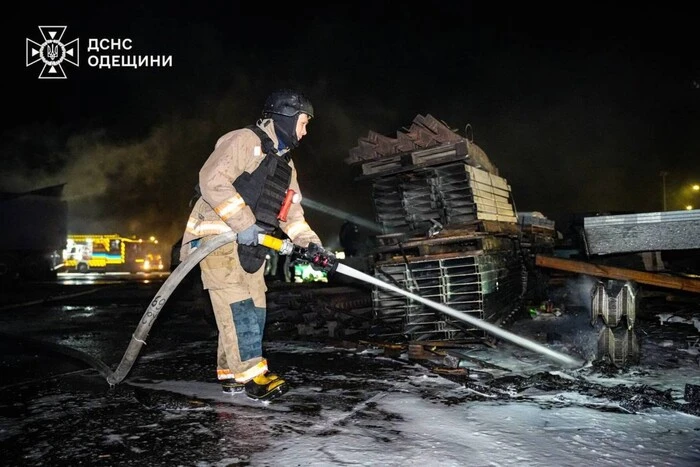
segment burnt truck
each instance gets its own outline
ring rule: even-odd
[[[518,213],[515,208],[510,185],[484,151],[469,137],[461,135],[445,123],[429,115],[416,115],[409,127],[396,132],[396,136],[387,136],[371,131],[350,150],[346,163],[362,171],[355,181],[368,184],[371,190],[376,222],[382,231],[375,239],[375,248],[371,255],[371,274],[412,293],[491,323],[504,326],[515,317],[526,300],[538,300],[541,293],[534,258],[538,253],[552,253],[556,234],[554,223],[538,212]],[[373,315],[377,338],[426,343],[466,343],[486,340],[490,337],[482,330],[446,316],[414,300],[377,288],[372,291]]]
[[[538,254],[535,262],[539,266],[574,273],[592,278],[590,317],[592,326],[601,321],[605,324],[599,335],[599,349],[607,351],[611,361],[617,365],[635,361],[639,358],[640,348],[634,327],[638,310],[644,308],[641,303],[643,288],[675,290],[683,294],[700,294],[700,210],[630,213],[603,213],[584,216],[577,231],[579,249],[578,259],[552,257]]]
[[[3,282],[21,280],[43,280],[55,278],[57,268],[61,263],[61,253],[66,246],[67,230],[67,202],[63,200],[64,183],[39,189],[23,192],[0,192],[0,222],[2,226],[0,230],[0,278]]]

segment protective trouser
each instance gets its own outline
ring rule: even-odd
[[[214,251],[204,258],[200,264],[203,284],[209,293],[219,333],[217,355],[217,378],[221,380],[234,379],[239,382],[244,383],[259,375],[267,372],[267,362],[262,356],[262,345],[266,316],[266,300],[265,295],[267,288],[264,279],[264,266],[252,274],[244,271],[240,265],[236,243],[230,243]]]

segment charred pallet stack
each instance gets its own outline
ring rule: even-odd
[[[501,323],[507,320],[523,291],[523,267],[518,238],[520,232],[509,185],[480,147],[431,116],[418,115],[408,129],[391,138],[371,132],[351,150],[347,163],[362,166],[362,174],[358,179],[371,183],[376,220],[384,233],[378,237],[374,276],[420,296],[490,322]],[[471,341],[485,339],[485,332],[408,298],[376,288],[373,293],[373,312],[384,336],[402,336],[414,341]]]
[[[483,150],[471,141],[459,135],[442,122],[429,115],[425,116],[418,115],[406,132],[398,131],[395,140],[370,131],[367,137],[358,139],[358,146],[350,150],[350,157],[345,160],[350,164],[362,164],[362,180],[371,180],[376,219],[385,234],[420,232],[437,225],[448,226],[472,225],[481,221],[516,223],[516,216],[511,197],[511,189],[506,179],[502,178]]]
[[[449,256],[427,256],[377,262],[375,276],[382,280],[387,280],[405,290],[479,319],[495,322],[500,322],[509,314],[521,291],[521,266],[516,255],[510,251],[476,252],[457,252]],[[386,337],[405,336],[414,341],[442,341],[477,342],[487,337],[482,329],[448,317],[429,307],[408,298],[378,289],[373,292],[372,299],[374,317],[384,325],[381,334]]]
[[[375,176],[371,192],[375,201],[376,220],[386,233],[407,232],[425,230],[436,224],[453,226],[470,224],[483,220],[512,223],[516,222],[515,212],[510,199],[510,188],[505,179],[478,168],[468,165],[465,161],[443,162],[439,159],[433,159],[434,165],[408,165],[409,171],[397,173],[390,176]],[[454,153],[459,154],[458,148]]]
[[[536,265],[536,256],[539,254],[554,255],[556,233],[554,221],[548,219],[540,212],[535,211],[531,212],[518,212],[519,244],[524,265],[523,280],[527,281],[526,288],[535,291],[530,295],[535,295],[541,299],[548,295],[548,289],[551,278]]]

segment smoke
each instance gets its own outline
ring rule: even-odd
[[[5,170],[0,175],[1,190],[19,192],[65,183],[63,194],[68,204],[68,228],[70,233],[113,233],[144,238],[155,235],[165,247],[174,244],[183,233],[191,207],[190,203],[200,168],[213,149],[216,140],[224,133],[253,123],[259,117],[261,105],[270,89],[287,85],[278,83],[252,89],[249,80],[241,78],[220,95],[194,102],[189,110],[181,110],[144,127],[137,137],[124,137],[121,128],[107,127],[97,129],[53,126],[46,124],[30,124],[8,134],[2,150]],[[362,126],[354,123],[347,110],[351,106],[327,94],[322,82],[310,92],[319,116],[310,124],[309,134],[293,155],[303,196],[335,209],[369,219],[373,217],[369,186],[355,183],[360,168],[349,167],[344,161],[350,148],[357,144],[357,138],[387,116],[375,101],[367,106],[376,109]],[[322,211],[308,210],[307,215],[310,224],[327,244],[336,243],[343,220]]]
[[[173,121],[154,128],[144,140],[120,143],[106,142],[103,135],[82,135],[70,137],[67,146],[69,157],[65,168],[60,175],[65,181],[64,197],[69,202],[69,230],[73,232],[111,232],[142,237],[151,235],[171,241],[175,233],[172,229],[173,219],[179,219],[184,226],[182,207],[186,207],[186,202],[179,189],[167,192],[168,182],[174,178],[181,184],[186,177],[170,170],[171,165],[187,170],[190,165],[179,137],[186,127],[201,127],[201,123],[194,121]]]
[[[175,116],[152,127],[142,139],[115,141],[114,132],[104,129],[65,135],[66,129],[41,127],[50,144],[29,144],[26,135],[36,134],[36,128],[26,127],[5,150],[3,155],[7,163],[0,180],[3,190],[21,192],[64,183],[63,195],[68,204],[68,229],[70,233],[118,233],[125,236],[149,237],[153,235],[162,240],[165,245],[173,244],[183,232],[189,211],[189,201],[193,194],[199,168],[211,151],[218,131],[207,119]],[[219,110],[215,107],[212,112],[216,116]],[[25,157],[11,157],[14,153]],[[229,109],[239,108],[231,105]]]
[[[601,328],[600,319],[593,320],[591,315],[592,303],[592,295],[597,279],[584,275],[579,275],[568,279],[565,285],[567,300],[570,305],[579,309],[579,313],[575,313],[559,327],[558,331],[569,335],[572,348],[576,349],[577,353],[587,360],[592,361],[598,358],[598,341]]]

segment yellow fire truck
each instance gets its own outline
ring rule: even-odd
[[[140,272],[158,271],[163,269],[162,255],[158,253],[158,242],[154,239],[147,240],[124,237],[117,234],[72,234],[67,237],[66,248],[63,253],[64,270],[68,271],[72,270],[84,273],[92,270],[101,271]]]

